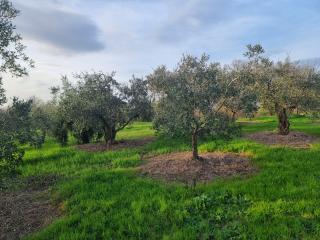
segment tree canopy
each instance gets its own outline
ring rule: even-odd
[[[67,77],[63,77],[63,83],[59,97],[59,109],[68,125],[70,126],[75,136],[83,143],[87,143],[95,136],[98,138],[103,136],[107,144],[113,144],[117,133],[135,119],[139,117],[142,113],[150,109],[150,102],[148,95],[146,81],[142,79],[133,77],[127,86],[119,84],[114,77],[114,73],[93,72],[93,73],[83,72],[74,76],[78,83],[72,84]]]
[[[27,66],[33,66],[33,62],[24,52],[25,46],[21,43],[22,38],[20,34],[16,33],[16,27],[12,21],[18,16],[19,12],[8,0],[1,0],[0,3],[0,55],[1,57],[0,72],[8,72],[16,76],[22,76],[27,74]]]
[[[247,68],[246,64],[242,61],[235,61],[230,65],[226,65],[223,70],[223,74],[225,75],[225,79],[228,79],[233,81],[229,88],[224,104],[225,109],[227,112],[231,112],[232,117],[235,121],[237,115],[241,114],[247,117],[253,117],[256,112],[257,112],[258,108],[258,98],[257,93],[252,85],[254,82],[254,76],[248,74]]]

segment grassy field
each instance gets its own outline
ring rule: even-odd
[[[251,157],[253,164],[259,168],[259,172],[247,178],[219,179],[208,184],[198,184],[195,188],[177,183],[170,184],[140,176],[135,171],[135,167],[140,165],[140,152],[163,153],[190,149],[188,144],[181,140],[157,138],[156,141],[142,148],[130,149],[99,153],[92,153],[77,151],[71,146],[62,148],[52,140],[48,140],[41,150],[28,149],[21,170],[24,177],[36,175],[58,175],[60,180],[52,189],[52,200],[60,204],[64,215],[40,232],[28,237],[28,239],[63,239],[67,240],[80,239],[320,239],[320,144],[314,144],[310,149],[302,150],[265,146],[240,138],[226,142],[219,140],[201,142],[199,151],[227,151],[239,153],[246,153]],[[155,135],[150,123],[135,123],[120,133],[118,139],[130,139]],[[274,130],[277,123],[274,117],[254,118],[255,124],[243,124],[243,133],[267,130]],[[305,118],[293,118],[292,129],[320,136],[320,124]]]

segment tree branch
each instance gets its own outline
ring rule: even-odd
[[[115,132],[117,132],[123,129],[132,121],[140,115],[137,114],[135,115],[128,119],[129,120],[125,122],[125,123],[115,130]]]

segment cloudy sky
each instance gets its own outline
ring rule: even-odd
[[[172,68],[184,52],[199,55],[204,52],[208,53],[213,61],[228,63],[233,59],[241,57],[247,43],[261,43],[273,59],[280,59],[288,55],[293,59],[311,59],[320,57],[320,0],[314,0],[163,0],[27,0],[12,0],[17,9],[21,10],[20,16],[16,19],[17,31],[21,33],[27,46],[27,54],[36,62],[36,68],[32,69],[29,76],[21,79],[4,79],[8,97],[17,96],[25,98],[35,95],[43,99],[50,99],[49,87],[60,83],[60,77],[65,74],[70,75],[75,72],[87,70],[101,70],[106,72],[117,71],[117,80],[124,82],[128,80],[132,74],[143,76],[151,72],[157,65],[164,64]]]

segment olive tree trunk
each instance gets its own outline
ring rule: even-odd
[[[198,132],[194,131],[192,133],[192,158],[193,160],[197,160],[201,159],[199,158],[198,149],[198,141],[197,137],[198,139],[197,133]]]
[[[114,144],[116,135],[116,131],[114,127],[105,127],[104,130],[104,138],[107,145],[110,146]]]
[[[290,124],[289,122],[287,113],[286,108],[283,108],[278,111],[278,131],[280,135],[288,135],[289,133]]]

